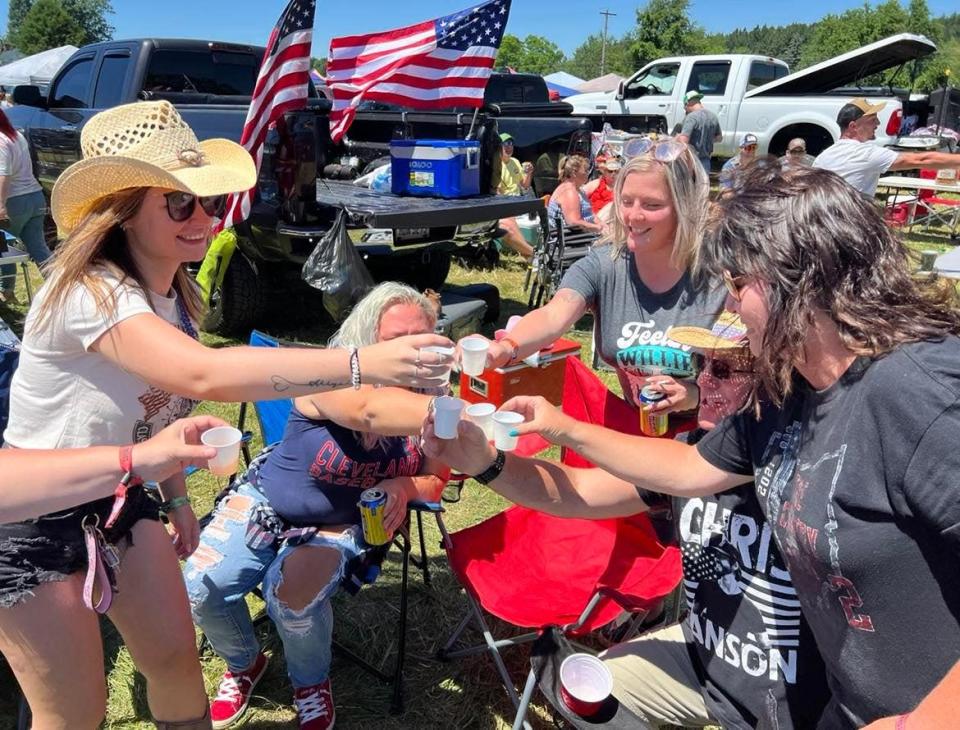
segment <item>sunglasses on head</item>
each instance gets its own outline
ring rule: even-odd
[[[746,374],[753,375],[754,371],[750,369],[736,368],[730,361],[722,359],[709,358],[700,353],[693,353],[691,357],[693,368],[696,374],[706,373],[715,379],[723,381],[732,379],[735,374]]]
[[[670,163],[677,159],[685,150],[687,145],[672,138],[665,138],[657,140],[647,137],[630,140],[624,144],[623,151],[624,156],[628,158],[643,155],[649,155],[659,162],[664,163]]]
[[[165,195],[167,211],[170,218],[176,222],[182,222],[188,219],[193,215],[198,201],[204,212],[212,218],[222,218],[225,212],[226,195],[206,196],[202,197],[180,191],[173,191]]]

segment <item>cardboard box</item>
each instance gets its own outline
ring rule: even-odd
[[[501,406],[506,400],[519,395],[540,395],[558,406],[562,399],[567,356],[580,357],[580,343],[560,337],[550,348],[541,350],[538,368],[522,362],[503,368],[485,370],[480,376],[460,375],[460,398],[472,403],[489,402]]]

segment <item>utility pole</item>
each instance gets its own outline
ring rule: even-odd
[[[605,54],[607,39],[607,31],[608,21],[610,16],[616,16],[616,13],[612,13],[607,9],[605,9],[599,13],[604,16],[602,40],[602,46],[599,76],[604,76],[605,58]]]

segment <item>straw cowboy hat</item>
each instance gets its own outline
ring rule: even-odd
[[[169,101],[129,103],[104,111],[91,118],[81,132],[82,160],[70,166],[57,180],[51,196],[52,214],[60,230],[66,234],[73,230],[97,200],[120,190],[141,187],[159,187],[191,193],[201,197],[246,191],[256,184],[256,169],[251,154],[237,143],[224,139],[212,139],[201,142]]]
[[[699,351],[733,351],[747,348],[746,328],[738,314],[725,310],[720,315],[710,330],[704,328],[689,326],[683,326],[671,328],[668,335],[671,340]]]

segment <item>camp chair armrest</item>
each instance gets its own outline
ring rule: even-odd
[[[416,512],[441,513],[445,511],[445,510],[439,501],[408,500],[407,506],[410,511]]]

